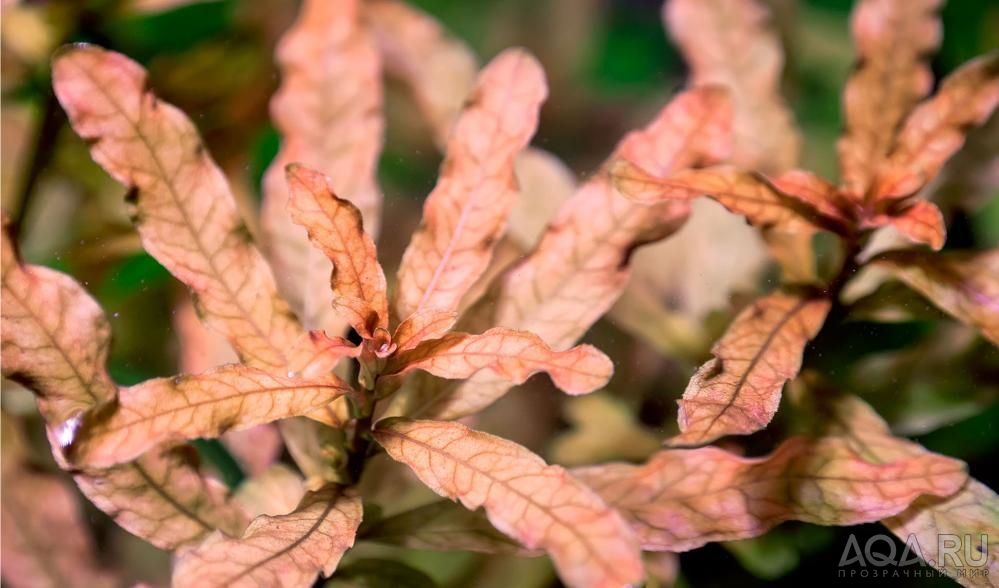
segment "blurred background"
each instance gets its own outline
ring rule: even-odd
[[[260,199],[260,178],[278,149],[280,139],[268,120],[268,101],[280,81],[272,57],[275,44],[296,16],[295,1],[55,0],[2,3],[2,208],[11,219],[25,260],[66,271],[87,287],[107,312],[115,332],[109,370],[123,386],[176,373],[180,354],[174,314],[187,293],[152,257],[144,253],[124,211],[123,190],[91,161],[85,144],[73,133],[51,91],[48,62],[53,50],[64,43],[87,41],[124,53],[148,67],[152,88],[191,116],[251,217]],[[663,32],[659,0],[410,0],[471,46],[483,63],[507,46],[521,45],[540,57],[552,86],[535,144],[561,157],[582,179],[597,168],[623,134],[642,125],[685,83],[684,63]],[[689,346],[654,339],[611,313],[587,337],[616,360],[617,373],[608,390],[595,398],[566,400],[539,378],[516,390],[482,416],[482,427],[521,442],[554,461],[570,465],[614,459],[641,460],[654,450],[658,439],[675,432],[676,402],[695,366],[707,356],[709,344],[743,303],[774,280],[776,270],[763,261],[743,282],[719,285],[710,274],[677,272],[654,279],[678,282],[658,289],[662,305],[700,329]],[[918,303],[892,322],[874,322],[860,313],[844,325],[823,331],[805,365],[831,383],[864,396],[902,434],[913,436],[927,448],[969,461],[971,474],[995,489],[999,484],[999,355],[994,347]],[[787,54],[783,89],[804,136],[802,166],[836,179],[835,142],[841,128],[840,93],[854,57],[848,34],[849,0],[772,0],[770,4]],[[856,532],[861,544],[882,529],[876,525],[845,529],[786,523],[762,538],[723,545],[713,544],[680,556],[681,586],[800,585],[802,581],[833,576],[848,535]],[[440,158],[430,131],[402,87],[387,87],[387,134],[379,172],[385,203],[380,255],[390,276],[419,218],[422,200],[434,185]],[[398,556],[442,585],[548,586],[557,583],[546,561],[418,552]],[[999,186],[962,181],[958,177],[934,193],[949,221],[948,249],[999,246]],[[944,40],[931,65],[938,78],[976,55],[999,47],[999,3],[992,0],[952,0],[943,8]],[[117,560],[134,580],[165,581],[167,555],[127,536],[87,505],[103,557]],[[33,420],[31,396],[4,381],[3,409],[26,420],[42,464],[46,453],[40,424]],[[219,443],[200,443],[203,458],[234,486],[243,473]],[[741,449],[751,454],[766,452],[788,429],[781,412],[771,428],[746,440]],[[713,260],[704,250],[716,243],[687,238],[668,259]],[[999,136],[995,119],[971,143],[995,163]],[[951,585],[943,579],[909,580],[904,585]],[[715,239],[754,239],[739,231],[714,234]]]

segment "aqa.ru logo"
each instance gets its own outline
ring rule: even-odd
[[[914,534],[909,535],[900,556],[896,558],[897,548],[895,539],[891,535],[880,534],[870,537],[862,549],[855,535],[851,534],[839,562],[838,576],[842,578],[945,576],[956,578],[968,578],[987,577],[990,571],[989,567],[988,535],[980,535],[980,540],[977,544],[971,534],[962,536],[950,534],[938,534],[936,551],[930,551],[928,555],[936,555],[937,559],[925,556]],[[854,566],[849,569],[843,569],[847,566]]]

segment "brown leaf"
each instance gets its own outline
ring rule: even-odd
[[[537,125],[538,109],[547,92],[543,71],[535,59],[522,50],[508,50],[493,60],[481,73],[477,85],[453,129],[437,185],[424,204],[423,222],[405,251],[399,271],[396,304],[399,316],[404,317],[423,309],[455,310],[466,292],[486,269],[491,258],[493,245],[502,236],[510,210],[517,196],[514,168],[515,157],[526,146]]]
[[[876,200],[902,198],[913,194],[938,175],[944,164],[965,143],[965,135],[971,128],[984,124],[994,112],[999,101],[999,51],[970,61],[945,79],[934,96],[917,107],[908,118],[901,129],[894,147],[875,181],[872,197]]]
[[[913,106],[929,92],[932,86],[932,74],[924,59],[939,46],[942,33],[937,13],[942,0],[861,0],[855,7],[850,22],[857,50],[858,64],[846,85],[843,96],[845,123],[844,134],[838,144],[842,183],[847,196],[858,202],[864,199],[880,166],[892,148],[898,128]]]
[[[309,380],[273,375],[265,371],[238,365],[222,366],[200,375],[153,379],[122,390],[116,403],[105,410],[97,410],[86,415],[66,451],[71,462],[92,467],[106,467],[131,460],[161,443],[206,437],[217,437],[229,430],[240,430],[276,420],[302,415],[325,405],[347,392],[349,388],[334,375]]]
[[[450,501],[438,501],[406,511],[380,521],[365,529],[360,539],[380,543],[402,546],[410,549],[456,551],[469,551],[492,554],[507,554],[523,556],[533,556],[539,554],[527,549],[495,529],[481,512],[468,510]]]
[[[797,163],[801,140],[788,109],[780,94],[780,81],[783,64],[782,47],[766,4],[757,0],[672,0],[663,4],[663,17],[671,37],[680,49],[690,69],[690,86],[716,84],[724,87],[731,93],[734,109],[734,140],[732,161],[739,166],[768,173],[790,168]]]
[[[865,221],[865,225],[872,227],[891,225],[900,233],[913,242],[928,245],[935,250],[942,249],[946,239],[946,226],[941,212],[936,204],[920,200],[898,212],[870,217]]]
[[[686,445],[707,443],[724,435],[753,433],[765,427],[776,413],[784,383],[799,372],[804,346],[820,329],[831,306],[828,300],[800,294],[777,292],[759,299],[739,314],[712,350],[714,358],[701,366],[692,378],[681,400],[678,419],[682,433],[668,441],[672,445]]]
[[[22,264],[8,235],[5,221],[2,233],[2,287],[0,291],[3,327],[0,331],[2,342],[2,363],[4,376],[26,383],[38,396],[39,410],[50,427],[57,427],[94,406],[103,404],[115,398],[116,387],[104,369],[111,337],[111,329],[100,307],[72,278],[48,268]]]
[[[226,487],[215,479],[207,477],[200,471],[194,452],[186,447],[165,449],[154,449],[133,462],[98,471],[85,471],[74,476],[75,481],[85,496],[97,507],[111,516],[122,528],[160,548],[170,550],[196,543],[217,529],[226,534],[237,534],[246,526],[245,514],[228,500]]]
[[[290,366],[289,374],[294,376],[309,379],[326,375],[344,358],[355,358],[360,356],[362,348],[342,337],[331,337],[320,331],[310,331],[308,344],[303,345],[304,348],[295,352],[296,359]]]
[[[306,228],[310,239],[333,263],[330,281],[334,311],[364,338],[371,338],[376,328],[387,328],[389,320],[386,279],[378,262],[374,241],[364,230],[360,211],[348,201],[340,198],[334,193],[332,179],[297,163],[287,166],[287,178],[290,189],[289,211],[294,222]]]
[[[383,135],[381,63],[372,34],[361,23],[361,3],[357,0],[310,0],[303,3],[297,20],[280,41],[276,57],[282,72],[282,84],[271,103],[272,118],[282,137],[281,150],[265,174],[262,224],[270,258],[274,265],[280,288],[309,329],[322,328],[339,335],[343,327],[329,306],[329,276],[332,268],[328,259],[310,245],[304,231],[293,223],[287,212],[289,193],[284,167],[298,161],[331,177],[331,190],[360,210],[369,234],[378,234],[381,197],[376,180],[376,169]]]
[[[925,297],[932,303],[959,320],[976,328],[994,344],[999,345],[999,248],[982,252],[971,252],[957,251],[938,254],[916,251],[893,251],[884,253],[875,258],[872,263],[888,269],[894,276]]]
[[[55,91],[77,133],[90,143],[93,158],[120,182],[131,188],[127,199],[132,203],[132,214],[146,250],[193,290],[207,324],[226,335],[243,360],[260,367],[283,368],[288,362],[287,352],[304,333],[285,303],[278,295],[271,271],[247,235],[224,175],[206,152],[193,125],[184,114],[147,91],[146,73],[137,63],[121,55],[92,46],[76,45],[60,53],[53,62],[53,80]]]
[[[414,370],[424,370],[436,376],[448,379],[465,379],[480,372],[514,384],[520,384],[536,373],[546,372],[558,388],[570,394],[584,394],[597,389],[606,384],[613,372],[613,365],[608,357],[592,346],[580,345],[565,351],[553,351],[536,334],[501,328],[493,328],[481,334],[449,333],[439,339],[424,341],[411,350],[399,353],[390,358],[383,374],[387,376],[401,376]]]
[[[797,520],[824,525],[855,525],[898,514],[922,494],[948,495],[960,488],[967,476],[962,462],[942,456],[926,453],[881,464],[870,463],[857,454],[845,439],[830,437],[814,440],[796,437],[782,443],[772,455],[756,458],[745,458],[714,447],[663,450],[642,466],[612,464],[573,470],[585,482],[591,485],[606,501],[624,513],[638,533],[644,550],[685,551],[712,541],[726,541],[758,536],[785,520]]]
[[[187,552],[179,559],[174,569],[173,586],[180,588],[191,586],[220,586],[247,587],[266,586],[295,587],[312,585],[320,571],[326,578],[334,571],[344,553],[352,546],[362,515],[360,498],[352,491],[331,484],[304,497],[295,511],[283,516],[262,516],[255,518],[241,538],[229,539],[219,534],[213,535],[198,547]]]
[[[483,506],[492,525],[531,548],[543,548],[550,554],[563,581],[572,586],[618,586],[637,583],[643,576],[639,549],[632,533],[620,516],[560,467],[546,465],[542,459],[515,443],[469,429],[460,423],[391,419],[380,422],[374,432],[376,438],[394,459],[408,465],[425,484],[442,496],[460,500],[469,510]]]
[[[687,203],[668,203],[651,206],[636,204],[618,194],[604,173],[593,176],[562,206],[531,254],[505,275],[495,300],[492,324],[534,332],[555,349],[571,346],[609,309],[628,283],[628,261],[635,248],[673,233],[687,217]],[[629,134],[617,147],[614,157],[628,157],[648,169],[666,171],[716,162],[727,156],[730,144],[730,109],[725,93],[717,88],[700,88],[681,93],[644,129]],[[407,415],[455,418],[477,412],[503,395],[510,386],[503,381],[474,380],[451,387],[427,387],[425,392],[408,399]]]
[[[431,16],[403,2],[392,0],[374,0],[365,3],[365,16],[373,31],[387,71],[407,84],[414,95],[417,105],[423,113],[439,146],[446,145],[454,122],[474,85],[478,68],[474,54],[462,41],[452,36]]]

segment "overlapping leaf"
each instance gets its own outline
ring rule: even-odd
[[[838,145],[842,183],[846,194],[856,202],[865,198],[879,168],[892,148],[897,130],[910,109],[929,92],[932,86],[932,74],[924,58],[939,46],[942,33],[936,12],[942,0],[861,0],[855,7],[851,19],[851,26],[858,55],[858,66],[848,81],[844,93],[845,132]]]
[[[875,265],[887,268],[894,275],[947,313],[979,330],[984,336],[995,344],[999,346],[999,250],[994,249],[983,252],[949,252],[941,254],[932,254],[915,251],[893,251],[882,254],[873,261]]]
[[[289,198],[285,175],[286,164],[299,162],[328,175],[337,194],[352,203],[360,210],[369,234],[377,236],[381,201],[375,175],[383,134],[381,64],[372,34],[362,24],[361,3],[357,0],[312,0],[303,3],[298,20],[282,39],[276,53],[282,74],[282,85],[272,100],[271,111],[275,125],[282,136],[281,150],[265,174],[262,224],[269,252],[282,291],[310,329],[323,328],[337,334],[341,327],[329,306],[329,276],[332,268],[325,256],[310,245],[304,231],[293,224],[286,208]]]
[[[428,197],[424,207],[423,221],[406,250],[399,270],[396,303],[399,316],[404,317],[423,309],[455,310],[466,292],[488,266],[494,244],[502,234],[517,193],[514,175],[514,160],[533,135],[537,123],[538,109],[547,92],[542,70],[534,58],[522,51],[510,50],[499,56],[481,73],[477,84],[450,137],[437,186]]]
[[[147,90],[146,73],[139,65],[124,56],[92,46],[78,45],[64,51],[53,62],[54,89],[77,133],[91,144],[92,157],[119,181],[129,187],[131,211],[146,250],[193,290],[205,319],[214,328],[225,334],[244,360],[260,367],[282,368],[289,362],[287,355],[303,332],[277,291],[272,274],[259,252],[250,242],[223,173],[208,156],[192,123],[176,108],[160,101]]]
[[[307,229],[310,240],[333,264],[330,281],[334,311],[363,337],[370,338],[376,328],[387,329],[389,317],[386,280],[378,261],[373,239],[364,231],[361,211],[348,201],[340,198],[333,192],[333,182],[329,177],[301,165],[291,164],[287,169],[287,179],[290,189],[288,207],[293,221]]]
[[[788,519],[827,525],[850,525],[874,521],[901,512],[922,494],[947,496],[959,489],[967,477],[962,462],[926,452],[878,465],[865,460],[845,439],[834,437],[811,440],[799,437],[784,442],[772,455],[758,458],[745,458],[714,447],[663,450],[642,466],[615,464],[578,469],[574,473],[596,490],[606,501],[624,513],[638,533],[644,550],[687,551],[711,541],[725,541],[757,536]]]
[[[706,443],[725,435],[752,433],[765,427],[776,412],[784,383],[798,373],[805,344],[820,330],[830,307],[830,301],[800,293],[776,292],[758,300],[739,314],[711,351],[715,357],[700,367],[691,380],[680,402],[679,421],[681,434],[669,440],[674,446]]]
[[[790,168],[797,163],[800,138],[787,107],[781,98],[779,90],[783,56],[779,38],[771,22],[771,16],[765,4],[756,0],[671,0],[663,4],[663,17],[671,37],[680,49],[690,70],[690,86],[713,84],[723,86],[731,92],[734,109],[734,132],[732,161],[738,165],[768,173]]]
[[[619,515],[560,467],[546,465],[543,460],[515,443],[469,429],[457,423],[393,419],[380,422],[373,434],[393,458],[409,466],[425,484],[442,496],[460,500],[469,510],[483,506],[492,524],[529,548],[543,548],[550,554],[563,580],[574,586],[619,586],[637,583],[642,577],[640,553],[633,534]]]
[[[331,484],[304,497],[295,511],[283,516],[261,516],[253,520],[241,538],[229,539],[219,534],[213,535],[196,548],[187,552],[179,559],[174,570],[173,585],[178,588],[193,586],[226,586],[241,587],[268,586],[293,587],[312,585],[319,573],[328,576],[334,571],[344,553],[352,546],[362,515],[360,498],[352,491]]]
[[[265,371],[232,364],[198,375],[155,379],[121,390],[117,402],[105,410],[96,410],[86,415],[67,448],[67,455],[72,462],[92,467],[106,467],[132,460],[160,443],[205,437],[216,437],[229,430],[239,430],[281,419],[306,414],[329,403],[347,392],[349,388],[333,374],[308,380],[274,375]]]

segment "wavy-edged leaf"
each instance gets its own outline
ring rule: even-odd
[[[685,551],[712,541],[725,541],[758,536],[785,520],[796,520],[825,525],[850,525],[875,521],[901,512],[923,494],[948,496],[960,488],[967,476],[963,462],[927,452],[881,464],[869,463],[843,439],[831,437],[814,440],[796,437],[784,442],[772,455],[750,459],[714,447],[663,450],[644,465],[611,464],[573,470],[632,523],[646,550]]]
[[[776,413],[784,383],[799,372],[804,347],[819,331],[831,306],[827,299],[812,297],[804,293],[776,292],[759,299],[739,314],[712,350],[714,357],[697,370],[684,393],[678,416],[681,434],[668,441],[672,445],[687,445],[707,443],[724,435],[752,433],[765,427]]]
[[[942,0],[862,0],[856,4],[851,17],[851,27],[858,55],[858,65],[847,82],[843,95],[845,130],[837,146],[844,192],[855,201],[864,199],[879,168],[892,148],[898,128],[913,106],[929,92],[932,86],[932,74],[925,60],[939,45],[942,32],[937,12]]]
[[[946,162],[965,142],[965,135],[971,128],[984,124],[994,112],[999,101],[999,51],[970,61],[945,79],[934,96],[916,108],[904,123],[894,147],[876,179],[872,197],[877,200],[907,197],[916,192],[935,177]]]
[[[734,140],[732,161],[740,166],[768,173],[788,169],[797,163],[801,140],[788,109],[780,94],[780,82],[783,59],[782,47],[767,6],[758,0],[671,0],[663,4],[663,17],[671,37],[680,49],[690,69],[692,86],[715,84],[723,86],[731,92],[734,106]]]
[[[999,248],[982,252],[971,252],[957,251],[933,254],[919,251],[893,251],[884,253],[875,258],[872,263],[888,269],[893,275],[940,308],[957,319],[976,328],[994,344],[999,345]]]
[[[290,189],[288,207],[293,221],[307,229],[309,238],[332,262],[330,284],[334,311],[356,330],[362,337],[371,338],[376,328],[387,328],[389,319],[386,278],[378,261],[374,241],[364,230],[361,211],[349,201],[338,197],[334,192],[332,179],[303,165],[291,164],[287,167],[287,179]]]
[[[131,212],[146,250],[193,290],[203,316],[210,326],[225,334],[243,360],[261,367],[281,368],[288,363],[288,352],[304,332],[279,294],[269,268],[249,238],[224,175],[207,154],[194,126],[180,110],[159,100],[147,90],[146,72],[137,63],[119,54],[93,46],[78,45],[61,52],[53,62],[53,87],[76,132],[90,143],[93,159],[130,190]]]
[[[523,50],[508,50],[497,57],[484,69],[449,139],[437,186],[428,197],[424,206],[423,221],[406,250],[399,270],[396,303],[399,316],[404,317],[422,309],[456,310],[464,294],[487,268],[495,242],[500,238],[517,195],[514,167],[515,157],[527,145],[537,126],[538,108],[547,94],[543,71],[537,61]]]
[[[183,554],[175,566],[173,584],[177,588],[192,586],[215,586],[254,587],[258,586],[295,587],[312,585],[319,573],[327,577],[334,571],[344,553],[352,546],[362,515],[361,500],[353,491],[331,484],[315,492],[308,493],[293,512],[279,516],[260,516],[253,520],[241,538],[230,539],[218,534],[213,535],[198,547]]]
[[[537,333],[550,347],[558,349],[572,345],[609,309],[625,287],[629,278],[628,261],[636,247],[661,239],[675,231],[687,217],[688,204],[671,202],[652,206],[640,205],[620,195],[603,172],[581,186],[573,197],[566,201],[541,237],[532,254],[505,274],[495,299],[492,324]],[[729,155],[731,110],[725,92],[717,88],[699,88],[686,91],[672,100],[648,126],[625,137],[616,149],[614,157],[628,157],[648,169],[663,172],[716,162]],[[474,379],[453,387],[430,387],[408,400],[409,415],[454,418],[476,412],[502,396],[510,385],[493,380]]]
[[[965,586],[995,586],[995,575],[999,573],[997,545],[999,545],[999,496],[986,485],[970,477],[964,487],[958,492],[948,497],[924,496],[913,502],[908,509],[898,515],[882,520],[883,524],[904,542],[914,535],[923,558],[932,562],[938,569],[943,568],[949,576]],[[941,538],[948,542],[944,547],[955,544],[946,535],[958,537],[957,549],[942,556],[939,549]]]
[[[561,467],[546,465],[541,458],[515,443],[470,429],[459,423],[389,419],[377,424],[374,435],[392,458],[409,466],[424,483],[440,495],[459,500],[470,510],[483,506],[493,525],[531,549],[542,548],[550,554],[563,581],[574,586],[620,586],[639,582],[643,576],[639,549],[634,535],[620,516]]]
[[[493,554],[538,555],[496,530],[481,512],[468,510],[450,501],[440,501],[424,505],[381,520],[364,530],[359,539],[416,549],[452,551],[469,551]]]
[[[999,498],[991,489],[969,476],[959,490],[943,495],[925,495],[917,499],[905,510],[881,521],[903,541],[909,541],[910,534],[914,534],[922,556],[928,560],[933,560],[935,566],[954,573],[951,577],[968,586],[991,586],[989,575],[995,574],[995,546],[999,537]],[[871,463],[883,464],[932,455],[919,445],[893,437],[888,424],[868,405],[857,397],[843,397],[824,409],[824,421],[830,432],[847,440],[853,450]],[[941,560],[938,550],[940,536],[947,534],[959,535],[960,546],[956,553]],[[970,572],[972,567],[982,571],[982,563],[991,566],[990,574],[983,577],[980,572],[977,583],[971,575],[963,579],[957,575],[962,568]],[[990,552],[983,563],[980,553],[972,552],[974,561],[968,561],[966,548],[975,549],[982,544],[984,535]]]
[[[329,175],[334,192],[360,209],[369,234],[378,234],[381,196],[376,179],[376,170],[383,134],[381,62],[372,34],[361,23],[361,2],[357,0],[310,0],[303,3],[297,20],[280,41],[276,57],[282,73],[282,83],[271,103],[271,114],[282,139],[281,149],[264,176],[264,197],[261,221],[270,260],[274,265],[279,286],[308,329],[324,328],[338,335],[344,326],[330,308],[328,288],[331,264],[323,254],[311,246],[305,232],[293,223],[286,208],[290,196],[285,176],[285,166],[296,161]]]
[[[520,384],[536,373],[546,372],[557,387],[569,394],[582,394],[591,392],[605,385],[613,373],[613,365],[608,357],[590,345],[579,345],[564,351],[554,351],[533,333],[502,328],[493,328],[481,334],[449,333],[438,339],[425,341],[410,350],[392,356],[382,373],[386,376],[401,376],[413,370],[422,370],[446,379],[466,379],[479,372],[515,384]]]
[[[80,412],[114,405],[117,389],[105,370],[106,351],[110,341],[110,328],[100,308],[71,278],[50,269],[19,265],[9,239],[4,231],[3,244],[3,371],[26,381],[35,392],[43,397],[42,406],[73,407],[70,411],[43,408],[52,443],[68,440],[79,423]],[[193,459],[181,450],[152,451],[134,462],[105,470],[85,471],[73,476],[82,492],[100,509],[108,513],[124,529],[163,549],[172,549],[198,540],[215,529],[237,533],[244,523],[242,513],[228,503],[224,486],[200,473]],[[64,457],[57,450],[56,459],[63,463]],[[37,312],[26,312],[26,303]]]
[[[155,379],[121,390],[117,402],[104,409],[88,412],[65,451],[71,462],[91,467],[106,467],[134,459],[149,449],[166,442],[218,436],[229,430],[239,430],[278,420],[308,413],[345,394],[350,389],[333,374],[309,380],[285,377],[237,364],[218,368],[199,375]]]
[[[111,328],[99,306],[80,285],[68,276],[44,267],[22,264],[7,231],[5,218],[2,234],[2,284],[0,304],[3,326],[0,335],[2,343],[2,364],[4,376],[23,382],[37,394],[39,410],[50,427],[56,427],[92,407],[113,400],[117,390],[104,368],[111,339]]]
[[[290,366],[290,375],[307,379],[325,376],[344,358],[356,358],[360,356],[362,349],[344,337],[330,336],[322,331],[310,331],[308,349],[296,353],[296,359]]]
[[[75,481],[85,496],[97,507],[111,516],[122,528],[160,548],[169,550],[196,543],[215,530],[228,534],[238,534],[245,526],[246,520],[243,512],[228,500],[226,488],[222,483],[200,471],[196,454],[187,447],[152,450],[133,462],[104,470],[86,471],[74,476]]]
[[[365,3],[365,16],[373,31],[387,71],[409,86],[417,104],[427,121],[438,145],[442,147],[447,144],[451,129],[469,93],[474,86],[478,68],[474,54],[462,41],[451,35],[431,16],[403,2],[395,0],[375,0]]]

